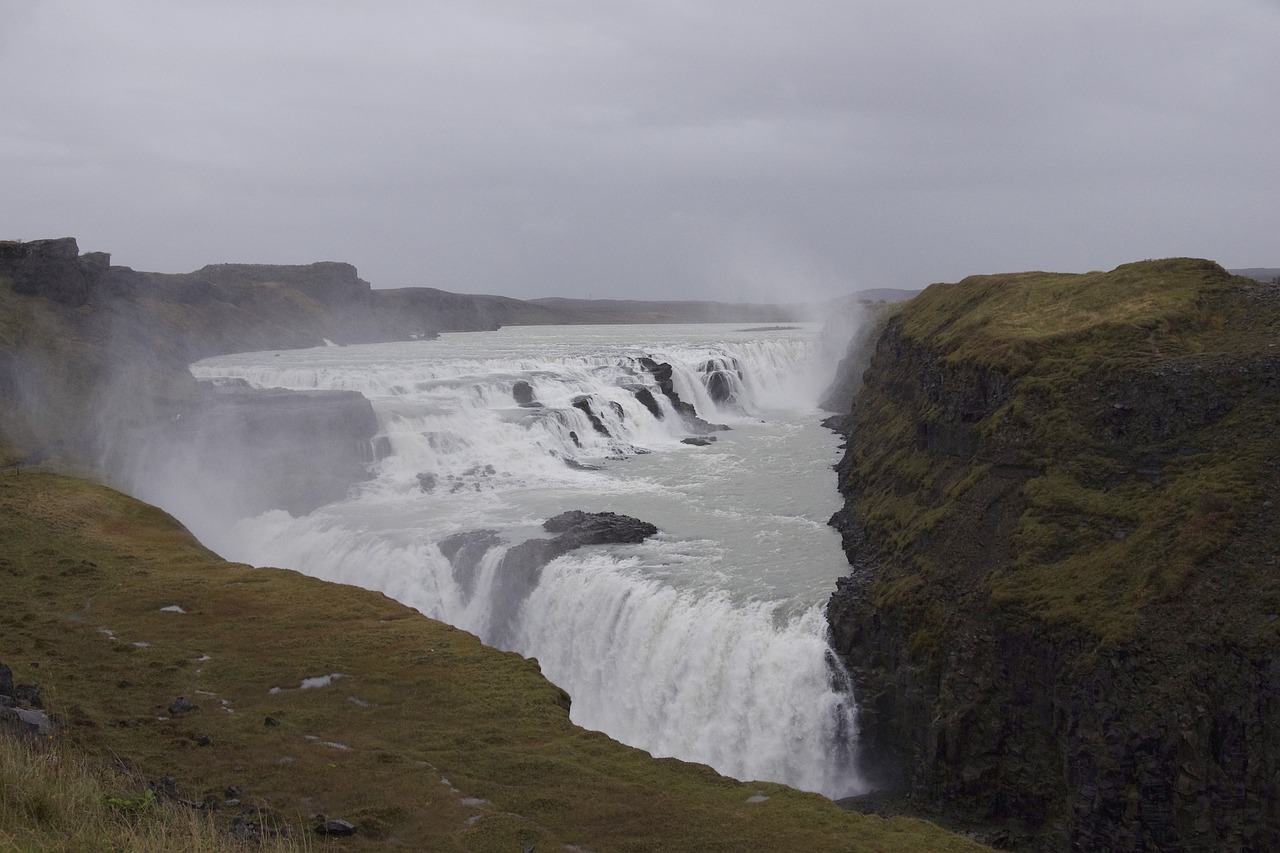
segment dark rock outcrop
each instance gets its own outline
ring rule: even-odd
[[[500,648],[511,648],[516,618],[523,603],[538,582],[543,568],[551,561],[578,548],[595,545],[636,544],[657,533],[657,526],[631,517],[609,512],[595,513],[573,510],[545,520],[542,527],[555,537],[530,539],[509,548],[499,564],[491,596],[491,620],[486,642]],[[481,530],[448,536],[439,546],[451,564],[454,576],[474,588],[474,572],[486,551],[501,542],[492,531]]]
[[[669,400],[677,412],[686,417],[696,417],[697,413],[692,405],[682,400],[674,389],[672,364],[665,362],[659,362],[646,356],[637,360],[641,367],[653,377],[663,395]]]
[[[544,530],[558,535],[553,540],[566,551],[587,545],[610,544],[636,544],[658,532],[655,525],[631,517],[610,512],[590,513],[574,509],[543,521]]]
[[[524,380],[517,380],[513,386],[513,398],[517,404],[523,407],[532,406],[536,404],[534,392],[530,383]]]
[[[1280,533],[1273,508],[1280,495],[1280,374],[1280,294],[1230,277],[1205,261],[1165,261],[1073,278],[1034,274],[976,279],[927,291],[886,326],[847,420],[848,451],[837,469],[846,504],[833,518],[853,567],[828,603],[832,642],[857,686],[863,769],[923,816],[940,815],[986,828],[984,837],[1038,850],[1262,850],[1280,847],[1280,624]],[[987,316],[1001,316],[1005,304],[1046,306],[1021,316],[1040,336],[1028,345],[1021,326],[998,336]],[[1091,326],[1071,313],[1072,300],[1087,306],[1098,292],[1118,306]],[[1168,314],[1126,325],[1122,310],[1137,311],[1147,291],[1162,295]]]
[[[733,403],[744,376],[736,359],[728,357],[709,360],[701,366],[704,384],[711,399],[718,404]]]
[[[358,277],[356,269],[353,265],[341,262],[318,262],[304,265],[285,265],[226,263],[205,266],[191,274],[192,279],[223,287],[271,284],[285,285],[322,303],[336,303],[357,301],[371,293],[371,285]]]
[[[317,834],[333,837],[346,837],[354,835],[357,830],[356,826],[345,820],[337,819],[332,820],[328,820],[316,826],[314,830]]]
[[[693,405],[681,399],[674,387],[673,376],[674,369],[670,363],[657,361],[647,356],[637,359],[640,366],[653,377],[663,395],[670,401],[675,410],[681,417],[687,429],[692,433],[705,434],[720,430],[728,430],[727,426],[708,422],[699,416]]]
[[[47,737],[53,734],[59,726],[44,712],[44,704],[39,685],[32,684],[15,684],[11,668],[0,662],[0,723],[21,734],[39,737]]]
[[[476,576],[482,559],[489,550],[502,542],[496,531],[485,529],[458,533],[441,540],[437,545],[442,554],[450,563],[452,576],[463,592],[464,598],[469,600],[474,593]]]
[[[47,737],[55,733],[57,726],[43,711],[24,708],[12,708],[0,706],[0,722],[6,723],[19,733],[39,737]]]
[[[76,307],[84,305],[110,265],[110,256],[105,253],[88,253],[81,255],[75,238],[60,238],[25,242],[0,241],[0,276],[10,276],[14,292],[26,295],[43,296],[61,305]]]
[[[16,704],[32,709],[41,710],[45,708],[42,690],[38,684],[22,683],[15,686],[13,692],[13,698]]]
[[[735,397],[729,374],[723,371],[716,371],[709,374],[706,381],[708,392],[714,402],[719,403],[732,402]]]
[[[591,407],[591,399],[585,396],[581,396],[573,400],[572,407],[580,411],[586,416],[594,431],[605,437],[611,437],[610,432],[603,422]]]
[[[633,390],[633,394],[637,400],[650,412],[655,419],[660,420],[664,419],[664,414],[661,408],[653,394],[648,388],[641,387]]]

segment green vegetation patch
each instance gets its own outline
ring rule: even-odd
[[[995,367],[1013,376],[1029,374],[1084,377],[1091,370],[1201,352],[1210,347],[1249,348],[1250,342],[1241,340],[1238,347],[1218,339],[1228,320],[1216,298],[1240,287],[1242,282],[1209,260],[1171,259],[1125,264],[1109,272],[1066,274],[1036,272],[969,277],[956,284],[933,285],[909,303],[902,313],[904,331],[911,339],[925,342],[949,360]]]
[[[933,286],[904,306],[890,327],[891,351],[881,350],[874,385],[858,402],[846,478],[854,487],[859,516],[894,559],[873,592],[920,618],[921,643],[945,632],[946,609],[932,606],[980,590],[1011,611],[1086,630],[1105,642],[1125,642],[1173,607],[1192,614],[1223,608],[1237,616],[1226,633],[1245,642],[1280,641],[1280,573],[1274,520],[1280,447],[1280,292],[1274,286],[1234,277],[1210,261],[1176,259],[1128,264],[1111,271],[1076,275],[1037,273],[973,277],[954,284]]]
[[[536,662],[485,647],[470,635],[424,617],[380,594],[320,581],[294,572],[223,563],[163,512],[88,482],[26,470],[0,474],[0,624],[4,657],[20,682],[39,682],[65,749],[126,761],[136,779],[173,779],[177,798],[209,805],[215,825],[224,831],[237,816],[267,814],[307,834],[311,849],[508,850],[576,848],[597,851],[684,850],[971,850],[977,846],[924,822],[853,815],[822,798],[771,783],[736,783],[700,766],[652,757],[569,723],[564,693],[542,677]],[[63,830],[10,812],[0,836],[23,849],[43,849],[34,840]],[[354,838],[329,841],[307,831],[321,816],[348,820],[359,828]],[[134,811],[149,809],[140,789],[111,794]]]

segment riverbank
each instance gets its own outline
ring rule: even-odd
[[[381,595],[276,569],[255,569],[218,560],[165,513],[90,482],[24,469],[0,476],[0,574],[0,627],[16,681],[39,683],[58,738],[92,754],[120,756],[175,797],[213,810],[223,826],[246,814],[264,815],[304,831],[325,815],[357,827],[344,849],[518,850],[532,843],[540,849],[663,850],[970,850],[978,846],[923,822],[845,814],[827,799],[777,785],[733,782],[703,767],[651,757],[569,723],[567,695],[541,677],[536,661],[484,647],[473,636],[423,617]]]

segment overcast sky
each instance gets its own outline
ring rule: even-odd
[[[1280,0],[1122,0],[918,2],[911,0],[369,0],[0,0],[0,240],[76,236],[83,251],[110,251],[114,262],[144,270],[184,273],[208,263],[349,261],[376,287],[431,286],[460,292],[536,296],[762,299],[834,295],[868,287],[916,287],[989,271],[1108,269],[1126,261],[1181,255],[1210,257],[1229,267],[1280,266]]]

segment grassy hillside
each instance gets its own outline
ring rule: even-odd
[[[216,822],[225,828],[237,815],[285,823],[305,831],[321,814],[358,825],[356,837],[336,843],[317,838],[313,848],[518,851],[533,843],[541,850],[969,850],[976,846],[922,822],[846,814],[824,798],[772,784],[732,782],[704,767],[651,757],[569,723],[566,695],[542,678],[536,662],[484,647],[473,636],[430,620],[376,593],[330,584],[292,572],[224,563],[197,543],[170,516],[118,493],[77,479],[27,470],[0,474],[0,650],[20,681],[39,682],[50,710],[63,726],[58,739],[88,753],[122,758],[145,780],[172,777],[177,798],[218,807]],[[180,696],[199,706],[188,712],[170,710]],[[327,676],[333,680],[308,688],[304,683]]]
[[[858,462],[867,482],[865,516],[880,536],[916,555],[916,565],[929,575],[938,534],[957,513],[964,495],[990,478],[993,466],[1026,471],[1010,560],[986,579],[993,596],[1050,620],[1076,623],[1102,638],[1129,639],[1146,604],[1184,594],[1201,573],[1249,534],[1273,488],[1279,445],[1276,368],[1280,363],[1280,297],[1275,288],[1230,276],[1213,262],[1177,259],[1124,265],[1110,272],[1075,275],[1036,273],[976,277],[930,288],[906,306],[898,319],[901,340],[928,350],[948,370],[950,391],[974,381],[987,385],[988,399],[955,403],[943,388],[920,388],[921,409],[910,412],[884,397],[872,404],[888,407],[860,420],[867,449]],[[1234,586],[1271,613],[1280,609],[1280,575],[1268,565],[1249,560],[1229,567]],[[928,447],[931,427],[944,423],[973,443],[974,454],[953,454],[940,466]]]

